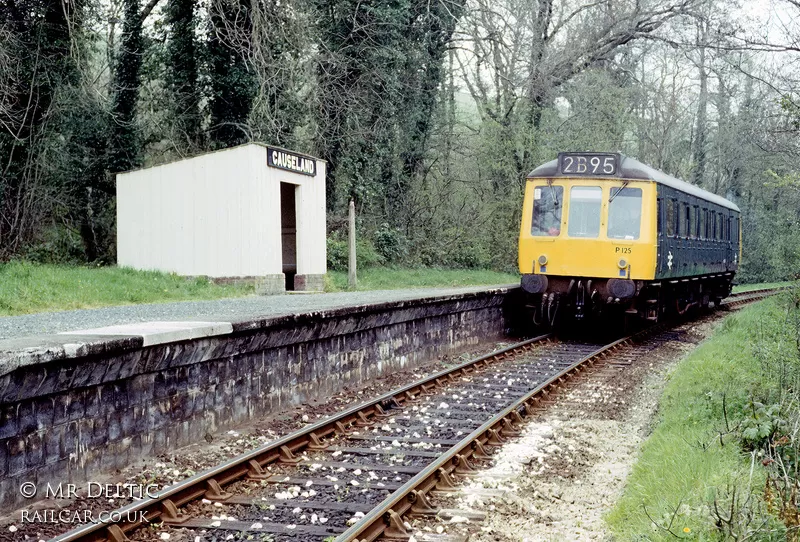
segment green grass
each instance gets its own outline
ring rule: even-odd
[[[429,268],[416,269],[396,268],[367,268],[358,271],[358,290],[395,289],[425,287],[447,287],[481,285],[514,284],[520,283],[518,275],[485,270]],[[327,291],[347,291],[347,273],[334,271],[328,273]]]
[[[734,286],[733,293],[741,293],[754,290],[771,288],[775,288],[787,286],[797,285],[797,282],[787,281],[782,282],[774,282],[751,284],[745,284]]]
[[[157,272],[147,272],[115,267],[81,267],[57,265],[43,265],[17,261],[0,264],[0,316],[16,315],[29,313],[105,306],[186,300],[210,299],[248,295],[253,292],[253,287],[242,285],[215,285],[204,279],[187,279],[174,275]]]
[[[244,296],[254,292],[254,287],[245,285],[216,285],[204,279],[188,279],[166,273],[138,271],[126,268],[106,267],[80,267],[60,265],[47,265],[15,261],[0,265],[0,316],[7,316],[41,312],[106,306]],[[516,275],[477,270],[367,268],[359,272],[359,290],[460,286],[491,284],[516,284],[520,278]],[[327,280],[326,291],[343,291],[347,289],[347,273],[330,272]]]
[[[641,454],[630,475],[623,495],[606,519],[618,540],[674,540],[676,536],[696,540],[717,540],[710,511],[715,499],[723,504],[730,503],[731,489],[735,487],[741,496],[753,495],[753,502],[759,502],[764,479],[757,460],[751,478],[751,456],[743,452],[736,437],[727,431],[723,409],[723,396],[731,426],[744,417],[753,395],[763,393],[765,385],[761,367],[753,354],[753,342],[766,328],[786,317],[780,300],[768,299],[727,317],[712,336],[679,363],[671,374],[660,402],[657,424],[641,450]],[[673,535],[662,529],[671,522]]]

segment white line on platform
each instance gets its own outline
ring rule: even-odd
[[[143,346],[147,346],[185,340],[232,333],[232,324],[228,322],[167,321],[158,321],[156,322],[145,322],[110,326],[99,328],[61,332],[60,335],[90,335],[113,336],[134,336],[143,338]]]

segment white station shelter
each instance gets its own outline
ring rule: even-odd
[[[119,174],[116,178],[117,208],[117,265],[143,270],[157,270],[187,276],[205,276],[215,279],[255,279],[259,293],[277,293],[287,290],[322,290],[326,271],[326,163],[321,159],[262,144],[251,143],[157,166]]]

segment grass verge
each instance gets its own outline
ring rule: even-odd
[[[105,306],[187,300],[212,299],[245,295],[253,293],[253,287],[244,285],[216,285],[204,279],[187,279],[174,275],[157,272],[137,271],[125,268],[101,267],[96,268],[38,264],[18,261],[0,264],[0,317],[46,311],[64,310]]]
[[[11,316],[38,312],[100,307],[104,306],[235,297],[253,294],[254,288],[248,285],[217,285],[205,279],[189,279],[166,273],[111,267],[80,267],[15,261],[0,264],[0,316]],[[358,290],[393,289],[425,287],[442,287],[490,284],[515,284],[520,280],[517,275],[481,270],[459,270],[432,268],[416,269],[394,268],[369,268],[359,271]],[[347,274],[342,272],[329,272],[325,291],[347,291]]]
[[[776,380],[767,358],[779,359],[783,354],[774,351],[765,355],[764,348],[773,349],[784,339],[777,339],[793,310],[785,297],[771,298],[726,317],[713,335],[679,363],[671,373],[660,402],[657,422],[651,435],[644,443],[637,461],[628,479],[624,493],[606,519],[617,540],[673,540],[677,538],[696,540],[780,540],[783,527],[768,511],[763,499],[766,475],[757,448],[743,446],[743,436],[754,423],[757,401],[767,402],[780,395],[781,385]]]
[[[450,287],[480,285],[517,284],[520,280],[518,275],[486,270],[461,269],[424,268],[418,269],[373,267],[363,269],[358,271],[358,290],[394,289],[428,287]],[[346,272],[333,271],[329,272],[325,291],[344,291],[348,289]]]

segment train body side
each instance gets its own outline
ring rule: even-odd
[[[658,185],[658,252],[655,276],[657,280],[679,279],[717,274],[734,274],[739,267],[741,230],[739,212],[707,200],[664,185]]]

